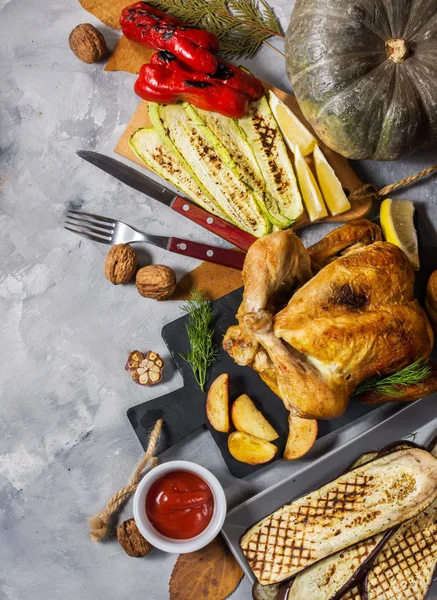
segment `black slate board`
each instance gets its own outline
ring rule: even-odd
[[[163,435],[158,448],[159,453],[172,446],[202,427],[208,427],[232,475],[241,479],[267,465],[252,466],[236,461],[230,454],[227,446],[228,434],[219,433],[209,426],[205,412],[206,394],[199,389],[187,364],[179,355],[188,351],[188,342],[185,328],[188,317],[185,315],[162,328],[162,336],[178,369],[182,374],[184,385],[178,390],[130,408],[126,413],[143,447],[147,446],[148,436],[156,420],[162,417],[164,421]],[[288,433],[287,412],[281,401],[251,368],[238,366],[221,347],[223,336],[228,327],[236,323],[235,316],[242,298],[242,288],[214,301],[214,311],[215,341],[220,350],[219,358],[210,369],[207,387],[220,373],[229,373],[231,402],[243,393],[247,393],[280,434],[279,439],[274,442],[280,448],[274,461],[281,457]],[[420,214],[416,221],[419,236],[421,269],[416,278],[416,296],[423,303],[426,291],[426,283],[433,270],[437,269],[437,242],[433,229],[427,221],[426,215]],[[327,421],[319,421],[319,438],[352,422],[379,407],[362,405],[356,399],[352,399],[345,414],[339,418]]]

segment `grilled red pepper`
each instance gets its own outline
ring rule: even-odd
[[[231,118],[240,118],[248,112],[250,98],[245,94],[218,81],[200,81],[195,78],[187,78],[186,72],[172,70],[165,65],[155,64],[146,64],[141,67],[134,89],[136,93],[145,100],[163,104],[171,104],[181,101],[186,101],[201,109],[216,112]]]
[[[121,14],[120,23],[123,33],[127,38],[144,46],[171,52],[192,69],[214,74],[219,63],[213,53],[218,51],[219,45],[217,37],[213,34],[201,29],[190,28],[180,21],[144,2],[138,2],[124,8]]]
[[[259,100],[265,91],[261,82],[250,74],[235,66],[218,59],[218,67],[214,74],[209,74],[198,71],[194,71],[188,67],[169,52],[161,51],[152,56],[149,64],[166,66],[172,71],[180,74],[180,76],[190,80],[210,82],[214,84],[218,82],[224,85],[232,88],[247,95],[250,100]]]

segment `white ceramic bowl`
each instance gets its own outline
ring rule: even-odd
[[[161,464],[147,473],[140,483],[135,493],[133,504],[134,519],[141,533],[153,546],[166,552],[182,554],[192,552],[205,546],[213,540],[221,530],[226,514],[227,507],[225,494],[221,485],[215,476],[205,468],[192,462],[177,460]],[[195,537],[185,540],[174,539],[163,535],[154,528],[146,515],[145,502],[148,491],[154,482],[165,474],[177,470],[182,470],[191,472],[201,477],[209,486],[213,494],[214,504],[214,509],[212,518],[205,530]]]

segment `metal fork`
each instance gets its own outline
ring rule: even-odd
[[[93,214],[73,210],[69,210],[66,214],[64,228],[76,234],[96,242],[113,245],[125,243],[145,242],[175,253],[237,269],[241,270],[244,264],[245,254],[239,251],[230,249],[224,249],[179,238],[146,234],[137,230],[123,222],[113,219]]]

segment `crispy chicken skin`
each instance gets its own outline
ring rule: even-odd
[[[335,229],[329,233],[323,238],[308,249],[310,255],[313,262],[320,268],[335,260],[340,253],[347,252],[349,248],[356,248],[360,246],[366,246],[378,241],[382,241],[381,231],[379,226],[366,219],[359,219],[349,223],[348,225]]]
[[[426,314],[414,297],[414,272],[405,255],[397,246],[381,241],[379,228],[363,218],[335,230],[307,251],[292,230],[273,233],[255,242],[248,251],[243,272],[245,286],[243,300],[237,315],[239,325],[229,328],[224,340],[224,347],[237,363],[252,366],[292,413],[303,417],[327,419],[342,415],[357,385],[369,377],[393,373],[419,359],[428,359],[434,342],[432,329]],[[290,301],[278,312],[277,294],[287,290]],[[311,259],[313,265],[324,265],[312,278]]]

